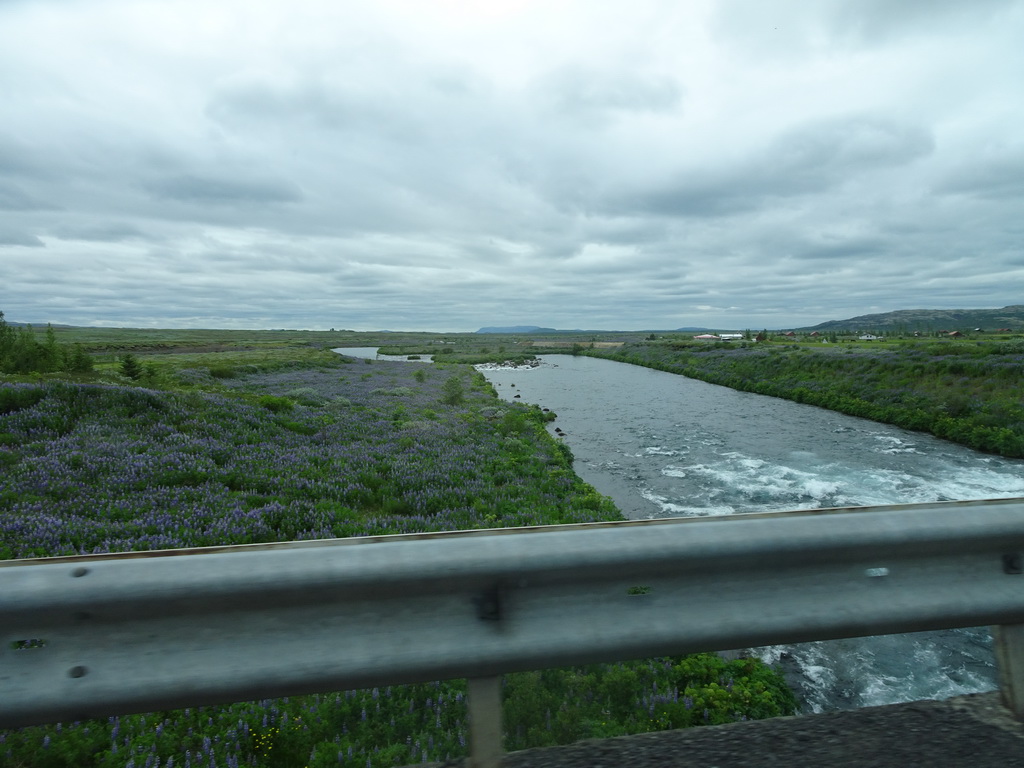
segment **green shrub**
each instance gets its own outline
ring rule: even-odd
[[[209,366],[209,372],[212,377],[219,379],[232,379],[238,377],[238,372],[230,366],[226,365]]]
[[[261,406],[274,413],[282,413],[291,411],[294,407],[294,402],[288,398],[282,396],[264,395],[259,397],[257,402]]]
[[[315,389],[311,387],[301,387],[288,390],[285,395],[298,404],[311,407],[317,407],[322,405],[326,402],[326,398]]]
[[[309,436],[315,434],[319,431],[317,427],[312,425],[290,420],[280,420],[278,423],[284,428],[297,434]]]
[[[453,376],[446,381],[442,387],[442,402],[447,405],[458,405],[463,403],[465,397],[464,388],[462,381],[459,377]]]
[[[46,396],[46,391],[42,388],[5,387],[0,390],[0,415],[32,407]]]

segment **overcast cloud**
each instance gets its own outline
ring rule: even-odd
[[[787,328],[895,309],[997,307],[1024,301],[1024,0],[216,0],[0,0],[0,306],[9,320],[112,326],[372,329],[473,331],[481,326],[526,324],[590,329]]]

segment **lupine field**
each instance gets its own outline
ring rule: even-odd
[[[181,371],[168,389],[53,381],[0,383],[0,559],[617,519],[617,509],[573,474],[569,450],[547,435],[540,409],[498,401],[485,380],[470,367],[338,360],[334,365],[268,372],[199,368]],[[0,731],[0,767],[74,767],[393,766],[445,760],[466,754],[464,680],[335,693]],[[604,736],[791,713],[796,704],[778,674],[752,660],[727,661],[708,655],[509,675],[505,680],[507,748],[516,749]]]

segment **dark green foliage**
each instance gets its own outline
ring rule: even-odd
[[[43,387],[6,387],[0,389],[0,415],[6,414],[33,406],[45,397],[47,393]]]
[[[446,380],[442,388],[442,402],[448,405],[456,406],[462,403],[465,397],[463,384],[461,379],[457,376],[452,376]]]
[[[66,365],[65,370],[76,373],[86,373],[92,371],[94,367],[94,362],[91,356],[89,356],[81,345],[76,343],[71,346],[70,351],[66,350]]]
[[[93,361],[79,345],[59,345],[54,329],[48,324],[43,343],[39,342],[31,326],[16,328],[9,325],[4,319],[4,313],[0,310],[0,373],[17,374],[67,372],[89,372],[93,366]]]
[[[209,366],[209,372],[212,377],[220,379],[232,379],[238,377],[238,372],[233,367],[226,365]]]
[[[316,426],[306,423],[286,419],[282,419],[276,422],[286,429],[297,434],[309,436],[315,434],[319,431]]]
[[[569,743],[584,738],[603,738],[665,729],[727,723],[739,720],[794,714],[798,703],[777,673],[750,658],[727,661],[714,654],[699,654],[694,656],[658,658],[646,661],[538,671],[506,676],[504,704],[507,749],[512,750]]]
[[[130,353],[126,353],[121,357],[120,370],[123,375],[132,380],[136,381],[142,378],[144,371],[142,366],[135,355]]]
[[[291,411],[294,407],[294,402],[287,397],[270,395],[263,395],[258,398],[258,404],[274,413],[282,413]]]

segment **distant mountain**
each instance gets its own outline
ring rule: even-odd
[[[1024,330],[1024,305],[1013,305],[997,309],[957,309],[945,310],[923,309],[900,310],[891,312],[858,316],[850,319],[829,321],[799,330],[816,331],[844,330],[861,331],[875,330],[880,331],[918,331],[959,330],[979,328],[990,331],[1000,328]]]

